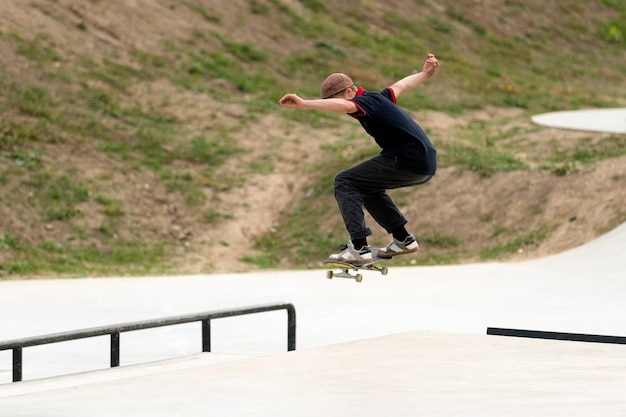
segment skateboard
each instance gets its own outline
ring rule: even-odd
[[[362,282],[363,277],[361,273],[351,274],[350,271],[356,272],[360,270],[373,271],[381,272],[381,275],[387,275],[389,269],[385,266],[379,266],[378,263],[391,260],[391,258],[382,258],[378,257],[378,249],[372,249],[372,261],[358,264],[353,264],[340,261],[328,260],[324,261],[323,265],[332,268],[339,268],[340,272],[336,272],[332,270],[328,270],[326,273],[326,278],[331,279],[335,277],[355,279],[356,282]]]

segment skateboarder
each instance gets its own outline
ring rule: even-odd
[[[396,105],[397,98],[430,78],[438,68],[439,62],[433,54],[427,54],[422,71],[405,77],[379,92],[371,92],[356,87],[348,75],[339,72],[329,75],[322,84],[321,99],[306,100],[295,94],[286,94],[279,101],[281,106],[300,109],[314,109],[348,114],[358,120],[364,129],[382,149],[380,154],[340,173],[335,177],[334,186],[335,196],[347,230],[351,238],[340,252],[330,255],[328,259],[357,264],[371,261],[372,253],[367,240],[372,231],[366,226],[363,206],[392,237],[390,243],[379,251],[378,256],[386,258],[417,251],[419,246],[414,236],[405,229],[407,221],[385,190],[424,184],[434,176],[436,169],[436,150],[423,130],[406,112]]]

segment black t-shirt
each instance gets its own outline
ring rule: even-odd
[[[369,92],[360,87],[352,101],[358,106],[358,111],[349,115],[359,120],[359,121],[367,133],[371,135],[382,149],[381,154],[396,157],[401,167],[407,170],[426,175],[434,175],[437,167],[436,150],[424,131],[406,112],[396,105],[396,98],[391,88],[386,88],[380,92]]]

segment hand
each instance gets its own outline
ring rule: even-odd
[[[439,63],[434,54],[428,53],[423,68],[423,72],[429,75],[430,76],[432,76],[439,66]]]
[[[295,94],[286,94],[279,100],[279,104],[284,107],[295,108],[299,108],[303,107],[304,100],[297,95]]]

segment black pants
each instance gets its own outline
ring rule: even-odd
[[[427,183],[433,176],[416,173],[399,168],[396,158],[379,155],[342,172],[335,177],[334,186],[335,196],[347,230],[352,240],[364,238],[371,234],[371,230],[366,226],[363,206],[375,220],[381,226],[389,233],[408,222],[385,190],[423,184]]]

